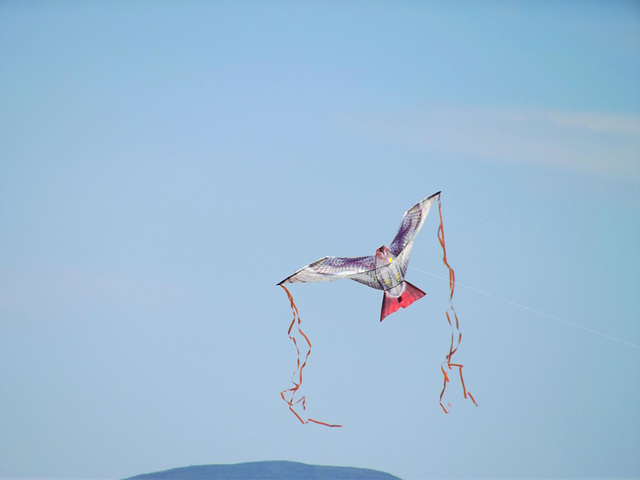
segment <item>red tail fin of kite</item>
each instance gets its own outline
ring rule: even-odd
[[[296,395],[302,384],[303,376],[303,370],[306,365],[311,352],[311,343],[308,337],[300,328],[301,320],[297,307],[294,302],[293,297],[285,286],[281,284],[280,285],[285,291],[290,302],[293,315],[293,319],[288,330],[288,334],[296,349],[297,355],[297,361],[296,370],[293,375],[293,387],[287,389],[281,392],[281,397],[287,404],[290,410],[297,418],[303,424],[313,423],[329,427],[341,427],[341,425],[332,424],[308,418],[305,421],[302,417],[294,408],[299,402],[302,406],[302,410],[306,409],[306,400],[304,396],[296,399]],[[301,362],[301,352],[296,337],[296,333],[293,328],[297,326],[297,332],[304,340],[307,345],[306,354]]]
[[[400,305],[403,309],[407,307],[417,300],[425,296],[427,294],[417,287],[410,283],[405,281],[406,288],[404,293],[398,298]]]
[[[382,321],[389,315],[399,310],[400,306],[398,301],[398,297],[394,297],[386,292],[384,292],[381,313],[380,321]]]
[[[405,281],[406,288],[402,295],[396,297],[391,295],[386,292],[384,293],[380,321],[383,321],[385,317],[399,310],[399,308],[406,308],[414,302],[427,294],[410,283]]]

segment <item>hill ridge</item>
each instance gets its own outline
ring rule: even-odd
[[[175,468],[157,472],[142,474],[127,478],[124,480],[322,480],[326,479],[337,480],[402,480],[397,477],[387,473],[372,469],[355,467],[314,465],[284,460],[272,460],[227,464],[195,465]]]

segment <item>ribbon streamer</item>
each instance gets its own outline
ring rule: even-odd
[[[311,353],[311,343],[308,337],[301,329],[301,320],[298,309],[294,302],[293,297],[285,286],[280,284],[286,293],[289,300],[293,314],[293,318],[287,333],[296,348],[297,356],[297,360],[296,369],[292,377],[293,387],[284,390],[280,393],[281,397],[287,404],[291,411],[302,424],[313,423],[333,428],[342,427],[342,425],[335,424],[331,424],[310,418],[305,419],[298,413],[294,407],[299,404],[302,406],[302,411],[306,410],[306,399],[304,395],[296,400],[296,395],[302,384],[303,378],[303,370]],[[293,328],[296,327],[297,333],[305,340],[307,347],[303,360],[301,360],[301,351]]]
[[[446,356],[446,360],[442,363],[441,368],[444,378],[443,388],[439,399],[440,405],[445,413],[449,413],[451,409],[447,409],[443,403],[443,397],[448,384],[450,380],[447,370],[451,371],[454,367],[458,369],[462,388],[465,399],[469,398],[476,406],[478,405],[473,396],[466,388],[462,372],[463,364],[452,363],[453,356],[458,349],[462,336],[459,326],[459,320],[452,303],[455,287],[455,272],[449,264],[447,259],[441,205],[440,195],[438,195],[438,207],[440,223],[438,230],[438,239],[443,251],[443,261],[449,272],[449,287],[450,291],[449,300],[449,307],[445,314],[448,322],[451,328],[451,340],[449,352]],[[451,314],[455,320],[455,326],[451,319]],[[448,402],[446,406],[451,407]]]

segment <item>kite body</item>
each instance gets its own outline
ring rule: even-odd
[[[440,191],[413,206],[405,213],[399,228],[389,247],[383,246],[377,249],[375,255],[360,257],[324,257],[302,268],[282,281],[278,285],[289,283],[303,283],[323,281],[332,281],[343,278],[347,278],[376,289],[383,290],[384,294],[380,321],[388,315],[408,306],[425,295],[424,292],[404,279],[415,238],[422,226],[434,201],[438,196]]]
[[[386,247],[382,246],[376,252],[376,267],[375,274],[380,286],[384,291],[383,301],[381,313],[381,321],[390,314],[398,311],[400,307],[405,308],[427,294],[410,283],[404,280],[404,272],[401,267],[400,263]]]

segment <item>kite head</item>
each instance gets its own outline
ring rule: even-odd
[[[394,258],[393,254],[390,252],[386,246],[382,246],[376,250],[376,266],[380,266],[388,264],[392,262]]]

